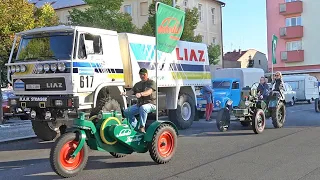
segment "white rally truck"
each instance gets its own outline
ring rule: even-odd
[[[140,80],[138,72],[140,68],[146,68],[151,78],[155,80],[155,38],[147,36],[125,33],[118,33],[114,31],[87,27],[58,25],[58,26],[39,28],[22,32],[16,34],[11,54],[8,63],[8,79],[13,85],[16,96],[10,100],[12,111],[25,113],[30,117],[35,134],[42,140],[52,140],[67,129],[78,116],[79,112],[89,112],[93,115],[101,110],[107,111],[127,108],[128,102],[120,93],[131,88]],[[172,54],[158,52],[158,70],[159,110],[167,110],[169,119],[181,129],[189,128],[196,117],[196,95],[199,94],[202,86],[210,84],[211,77],[206,44],[180,41]],[[14,48],[19,39],[18,52],[14,54]]]

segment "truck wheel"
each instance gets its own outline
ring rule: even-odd
[[[316,112],[320,112],[320,105],[319,98],[316,98],[315,101],[315,110]]]
[[[285,106],[281,101],[278,106],[274,108],[272,108],[271,117],[272,115],[272,121],[274,128],[282,128],[284,124],[286,117],[286,110]]]
[[[113,110],[119,112],[121,112],[121,107],[119,103],[114,99],[113,99],[110,97],[102,97],[104,98],[100,98],[96,105],[96,107],[91,110],[90,117],[96,115],[102,110],[104,112],[109,112]]]
[[[58,130],[59,131],[52,130],[56,127],[51,127],[50,129],[49,122],[45,121],[40,121],[44,119],[44,116],[42,119],[41,115],[37,115],[35,120],[32,120],[32,127],[35,134],[38,138],[44,141],[49,141],[53,140],[58,136],[60,135],[60,131]]]
[[[177,143],[177,136],[176,132],[174,128],[168,124],[161,124],[156,130],[153,135],[152,141],[149,143],[148,147],[151,158],[157,163],[160,164],[164,164],[170,161],[174,155],[176,151]]]
[[[259,134],[263,132],[265,128],[265,115],[263,110],[261,109],[257,109],[253,116],[252,127],[253,131],[257,134]]]
[[[190,127],[192,125],[195,118],[196,107],[194,99],[189,95],[187,94],[181,94],[178,100],[178,104],[177,109],[173,110],[169,110],[169,120],[173,122],[178,128],[179,129],[186,129]]]
[[[219,131],[223,132],[227,131],[230,125],[230,111],[226,108],[222,108],[224,109],[220,109],[218,112],[216,120],[216,125],[219,130]]]
[[[50,162],[51,166],[55,173],[65,178],[67,178],[75,176],[81,172],[85,167],[87,163],[88,159],[88,147],[86,143],[84,144],[82,149],[79,152],[76,157],[72,158],[70,156],[75,150],[78,145],[79,138],[78,137],[76,133],[67,133],[63,135],[55,142],[55,143],[51,149],[50,154]]]
[[[110,153],[111,155],[116,158],[121,158],[126,156],[126,154],[117,153],[111,152]]]

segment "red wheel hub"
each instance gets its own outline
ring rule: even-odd
[[[174,147],[174,139],[172,133],[168,131],[164,131],[159,137],[158,142],[158,150],[159,154],[163,157],[167,157],[171,155],[173,151]]]
[[[74,152],[78,145],[78,142],[76,141],[68,141],[68,142],[64,144],[60,151],[60,159],[61,165],[62,165],[64,169],[69,170],[75,170],[82,162],[84,155],[84,151],[82,148],[80,151],[77,155],[76,157],[72,158],[71,155]]]

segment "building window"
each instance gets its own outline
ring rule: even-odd
[[[291,2],[302,1],[300,0],[286,0],[286,3]]]
[[[124,5],[124,13],[127,13],[131,15],[132,17],[132,9],[131,5]]]
[[[286,45],[286,49],[287,51],[302,50],[302,41],[290,41],[292,42],[287,42]]]
[[[148,14],[148,2],[141,2],[140,5],[140,15],[143,16],[147,16]]]
[[[212,22],[214,25],[215,23],[215,8],[211,8]]]
[[[198,9],[199,13],[198,11],[199,15],[199,21],[203,21],[203,13],[202,4],[198,4]]]
[[[212,44],[215,45],[216,45],[216,38],[214,36],[212,39]]]
[[[301,16],[297,17],[286,18],[286,25],[287,27],[294,26],[301,26],[302,25],[302,21]]]
[[[183,4],[185,12],[188,8],[188,0],[184,0]]]
[[[259,65],[261,65],[261,60],[259,60]]]

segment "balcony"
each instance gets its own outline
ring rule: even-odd
[[[303,62],[304,60],[304,50],[294,50],[292,51],[285,51],[281,52],[281,60],[288,63],[293,62]]]
[[[280,28],[280,37],[283,39],[301,38],[303,37],[303,26],[291,26],[287,27],[284,27]]]
[[[280,8],[279,13],[282,15],[300,14],[303,12],[303,5],[302,1],[294,1],[296,2],[292,2],[282,3],[280,4]]]

